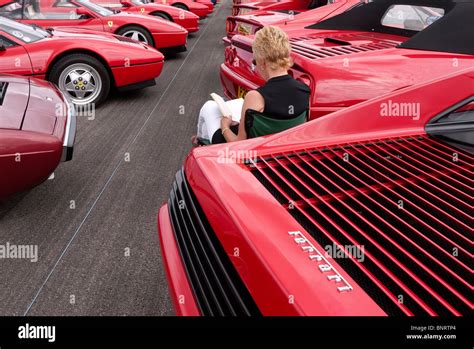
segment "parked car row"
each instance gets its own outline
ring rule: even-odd
[[[144,1],[35,0],[0,0],[0,159],[2,170],[0,176],[0,198],[38,185],[51,175],[61,160],[71,160],[76,126],[75,110],[79,107],[98,106],[106,100],[111,90],[127,91],[155,85],[155,79],[159,77],[163,68],[166,53],[186,51],[188,32],[196,32],[199,28],[199,18],[207,16],[213,9],[213,4],[206,0],[193,1],[189,0],[172,1],[168,4]]]
[[[474,0],[354,0],[316,1],[288,0],[251,3],[236,0],[226,26],[225,59],[220,70],[223,92],[230,98],[239,98],[265,83],[255,67],[252,46],[255,33],[267,24],[277,25],[289,35],[294,65],[288,73],[311,88],[310,121],[287,131],[239,142],[194,148],[177,174],[167,202],[158,212],[158,231],[172,299],[178,315],[241,316],[269,315],[376,316],[457,316],[471,314],[474,308],[472,297],[472,166],[474,159],[474,23]]]

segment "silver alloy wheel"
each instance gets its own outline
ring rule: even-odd
[[[150,44],[149,43],[145,35],[139,31],[131,29],[121,34],[124,36],[132,39],[138,41],[142,42],[146,44]]]
[[[90,65],[83,63],[77,63],[69,66],[61,72],[58,84],[60,89],[68,94],[74,104],[79,105],[85,105],[94,102],[102,90],[102,80],[99,73]]]

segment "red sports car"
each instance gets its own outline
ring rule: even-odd
[[[128,13],[143,14],[155,16],[173,22],[182,26],[189,32],[195,32],[199,30],[199,16],[189,11],[178,8],[174,6],[164,5],[157,3],[146,2],[148,0],[95,0],[94,2],[109,9],[114,10],[124,11]],[[203,4],[198,6],[204,6]]]
[[[178,172],[167,204],[162,207],[158,216],[159,237],[172,299],[178,315],[234,315],[401,316],[455,316],[472,314],[474,307],[472,295],[472,165],[474,161],[474,69],[471,68],[436,80],[407,88],[318,119],[279,134],[228,144],[195,148],[188,157],[182,171]]]
[[[312,91],[311,104],[311,119],[339,110],[385,93],[428,80],[433,77],[474,66],[474,44],[473,31],[467,26],[470,16],[474,17],[474,3],[470,1],[440,0],[434,3],[430,0],[417,0],[417,5],[407,5],[401,0],[388,0],[372,2],[355,8],[316,24],[287,31],[292,48],[292,57],[295,64],[290,72],[294,77],[309,85]],[[221,81],[225,94],[230,98],[242,97],[248,91],[256,88],[264,83],[252,64],[252,46],[253,36],[245,36],[235,35],[232,39],[232,45],[226,48],[225,61],[221,66]]]
[[[230,40],[235,34],[246,35],[253,35],[261,28],[266,25],[272,25],[281,26],[285,31],[285,26],[289,23],[302,23],[303,21],[309,25],[322,21],[344,12],[354,7],[364,4],[367,0],[338,0],[334,2],[308,11],[287,12],[263,10],[253,11],[246,15],[232,16],[228,17],[226,23],[227,39],[223,39],[226,45],[230,45]]]
[[[197,15],[201,18],[205,17],[213,12],[214,7],[211,1],[207,0],[191,1],[193,0],[149,0],[148,2],[174,6],[181,9],[192,12]]]
[[[329,4],[339,0],[285,0],[281,1],[263,1],[251,2],[243,4],[233,4],[232,16],[245,15],[257,10],[276,11],[279,12],[293,14],[293,15]]]
[[[32,187],[46,180],[54,171],[61,161],[69,161],[72,157],[76,126],[75,112],[65,96],[50,82],[24,77],[0,75],[0,198]]]
[[[0,17],[0,73],[6,73],[38,77],[54,82],[77,105],[99,104],[104,101],[113,86],[121,90],[127,90],[155,85],[155,78],[159,76],[163,67],[164,59],[163,54],[148,45],[120,36],[78,29],[48,30],[20,23]]]
[[[146,43],[159,49],[171,49],[178,52],[186,50],[186,45],[188,32],[182,26],[160,18],[110,10],[86,0],[0,0],[0,15],[9,18],[28,24],[35,24],[46,28],[53,27],[72,27],[106,32],[124,36]]]

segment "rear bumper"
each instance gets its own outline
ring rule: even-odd
[[[188,32],[189,33],[195,32],[199,30],[199,18],[187,18],[181,19],[178,17],[179,18],[174,18],[174,21],[175,23],[180,25],[185,28]]]
[[[180,32],[157,33],[153,33],[153,37],[155,44],[155,48],[159,49],[176,47],[185,46],[187,42],[188,31],[182,31]]]
[[[253,83],[238,75],[231,70],[224,63],[221,64],[220,73],[221,84],[223,88],[225,94],[228,98],[233,99],[237,98],[237,90],[239,86],[247,90],[248,91],[257,89],[259,86]]]
[[[136,85],[148,81],[153,80],[158,77],[161,73],[163,67],[164,61],[153,62],[153,63],[137,65],[126,66],[120,67],[113,67],[112,71],[117,89],[125,88],[127,86]]]
[[[63,162],[72,160],[73,155],[74,146],[76,131],[76,126],[77,124],[75,107],[70,103],[68,103],[68,113],[65,130],[63,143],[63,147],[61,159]]]
[[[225,48],[226,47],[227,47],[231,45],[231,39],[232,35],[230,38],[228,36],[230,35],[228,34],[229,35],[222,38],[222,40]]]
[[[199,316],[200,314],[188,279],[186,273],[170,221],[170,217],[167,203],[160,208],[158,216],[158,231],[161,248],[162,256],[165,268],[170,294],[176,314],[180,316]]]
[[[198,18],[203,18],[207,16],[209,14],[213,12],[208,10],[210,9],[206,8],[200,8],[198,9],[190,9],[190,12],[194,13],[196,15],[200,17]]]

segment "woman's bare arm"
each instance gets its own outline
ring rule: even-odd
[[[227,142],[232,142],[247,139],[247,135],[245,129],[245,116],[247,109],[252,109],[261,112],[264,110],[264,100],[261,94],[255,90],[253,91],[249,91],[245,97],[242,109],[241,116],[238,133],[237,135],[229,129],[231,122],[229,118],[222,118],[221,124],[221,128],[224,132],[223,131],[223,135]]]

